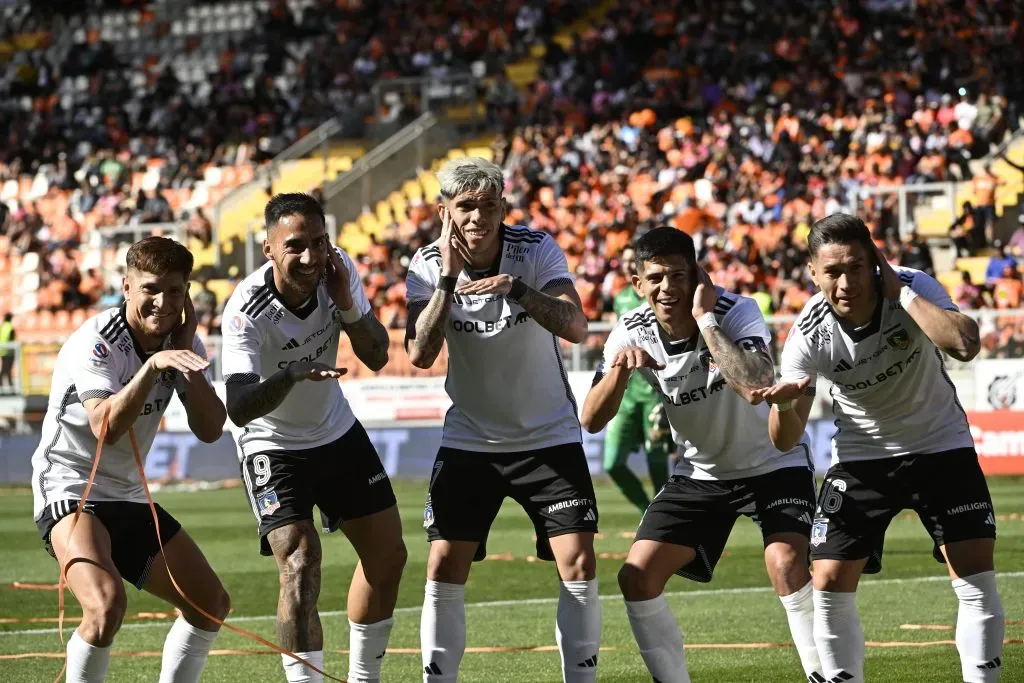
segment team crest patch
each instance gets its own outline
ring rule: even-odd
[[[275,490],[271,490],[262,494],[257,497],[257,506],[260,512],[260,516],[267,516],[272,514],[280,508],[280,503]]]
[[[706,349],[700,353],[700,361],[703,368],[709,372],[716,372],[718,369],[717,363],[715,362],[710,350]]]
[[[101,342],[97,342],[93,348],[92,353],[94,358],[100,361],[104,361],[108,359],[109,355],[109,350],[106,345]]]
[[[423,519],[423,527],[426,529],[433,525],[434,521],[434,515],[431,502],[429,498],[425,504]]]
[[[1014,375],[1000,375],[995,377],[988,387],[988,400],[991,406],[996,410],[1007,409],[1014,407],[1017,401],[1016,383],[1024,373],[1018,373]]]
[[[811,530],[810,543],[811,545],[816,547],[827,541],[827,535],[828,519],[823,520],[819,520],[814,523]]]
[[[228,328],[233,332],[238,332],[242,327],[242,319],[240,315],[234,315],[229,319],[228,324]]]
[[[890,345],[900,350],[906,350],[909,346],[911,341],[909,333],[901,327],[888,337],[887,340]]]

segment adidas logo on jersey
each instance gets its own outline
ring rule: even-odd
[[[994,515],[991,511],[987,516],[985,522],[988,525],[992,526],[996,526]]]
[[[584,521],[593,522],[597,522],[597,518],[594,509],[589,509],[584,517]]]
[[[281,350],[284,351],[299,348],[300,345],[298,343],[294,338],[290,338],[287,344],[283,346]]]
[[[834,368],[834,372],[838,373],[847,371],[852,369],[854,367],[845,360],[841,360]]]

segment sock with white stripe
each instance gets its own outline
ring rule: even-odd
[[[683,638],[677,622],[664,595],[649,600],[625,602],[628,619],[642,658],[653,678],[661,683],[690,683],[685,660]]]
[[[104,680],[110,657],[110,646],[104,647],[99,647],[91,645],[81,638],[76,630],[68,642],[66,652],[67,660],[66,683],[100,683]]]
[[[421,659],[424,671],[423,678],[424,683],[440,683],[457,680],[458,669],[466,647],[466,629],[464,599],[465,586],[427,580],[425,590],[425,596],[421,618],[420,638],[421,642]]]
[[[207,660],[208,654],[217,633],[198,629],[179,616],[172,626],[165,640],[159,683],[197,683]]]
[[[381,667],[394,621],[393,616],[384,620],[370,624],[359,624],[349,621],[350,646],[348,679],[348,683],[379,683]]]
[[[286,655],[282,655],[282,660],[286,681],[290,683],[323,683],[323,676],[304,664]],[[324,654],[322,650],[318,651],[296,652],[299,657],[323,671]]]
[[[821,683],[826,680],[822,674],[822,668],[818,655],[813,633],[814,617],[813,586],[810,580],[804,587],[793,593],[779,598],[784,607],[795,647],[807,680],[816,683]]]
[[[814,637],[825,678],[831,683],[864,683],[864,654],[865,642],[856,607],[856,592],[834,592],[813,590],[814,614]]]
[[[995,572],[989,571],[953,580],[952,585],[959,601],[959,607],[955,638],[961,661],[963,680],[967,683],[993,683],[999,679],[1001,671],[1004,630],[1004,613],[996,587]]]
[[[561,656],[564,683],[591,683],[596,682],[599,645],[601,633],[601,609],[596,578],[588,581],[562,581],[556,615],[556,640]]]

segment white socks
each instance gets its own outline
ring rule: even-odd
[[[288,656],[282,654],[282,661],[285,674],[285,678],[288,683],[322,683],[324,677],[303,664]],[[323,650],[307,652],[296,652],[295,654],[322,670],[324,659]]]
[[[601,611],[596,578],[588,581],[561,581],[556,620],[556,640],[561,656],[564,683],[593,683],[597,677],[598,652],[601,633]]]
[[[989,571],[951,581],[959,602],[959,607],[956,630],[956,642],[961,661],[963,680],[967,683],[993,683],[1000,678],[1004,629],[1004,614],[997,591],[994,571]]]
[[[104,647],[97,647],[89,644],[81,638],[76,630],[68,642],[66,651],[67,657],[66,683],[102,683],[108,666],[110,655],[110,646]]]
[[[349,683],[379,683],[381,667],[394,621],[393,616],[389,618],[372,624],[359,624],[349,621],[350,637],[349,669],[347,679]]]
[[[628,619],[642,658],[653,678],[662,683],[691,683],[686,666],[682,636],[675,618],[663,593],[652,600],[625,602]]]
[[[420,628],[421,654],[424,672],[423,683],[439,683],[447,681],[456,681],[459,667],[466,645],[466,627],[464,601],[465,586],[427,580]]]
[[[794,644],[800,659],[807,680],[816,683],[827,681],[822,674],[822,667],[818,655],[813,633],[814,615],[813,586],[810,580],[803,588],[789,595],[779,597],[784,606]]]
[[[164,644],[159,683],[197,683],[204,667],[212,644],[217,635],[216,631],[211,632],[196,628],[179,616],[171,627]]]
[[[830,592],[813,590],[814,614],[814,638],[826,681],[836,680],[845,683],[864,683],[864,655],[865,641],[856,607],[856,592]]]

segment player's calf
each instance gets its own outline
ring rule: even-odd
[[[267,536],[278,565],[280,588],[278,611],[278,627],[281,646],[292,651],[320,651],[322,647],[322,631],[316,613],[316,605],[320,587],[321,567],[321,549],[319,539],[310,521],[305,520],[271,531]]]
[[[767,572],[785,610],[793,641],[808,681],[825,681],[813,633],[814,615],[813,592],[810,574],[807,567],[808,539],[804,534],[784,532],[770,536],[766,539],[765,558]]]

